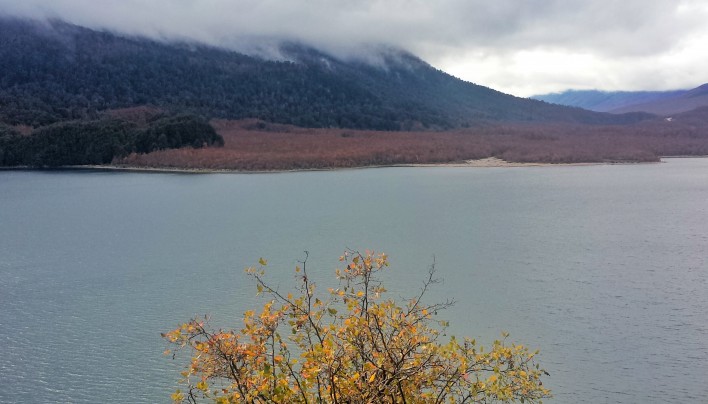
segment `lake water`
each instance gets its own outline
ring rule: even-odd
[[[117,402],[167,402],[183,364],[161,355],[167,346],[158,335],[195,315],[211,314],[215,325],[238,326],[241,313],[258,302],[243,269],[263,256],[269,260],[269,278],[284,289],[293,282],[293,268],[308,250],[310,277],[328,282],[345,247],[388,252],[392,265],[387,284],[395,297],[416,292],[433,258],[444,282],[429,295],[430,303],[454,297],[458,304],[441,315],[451,321],[454,334],[477,337],[487,345],[503,331],[511,332],[511,339],[541,350],[540,362],[552,375],[543,382],[556,393],[552,403],[708,402],[708,159],[672,159],[662,164],[571,167],[479,168],[396,168],[272,174],[218,174],[200,175],[82,171],[0,171],[0,402]]]

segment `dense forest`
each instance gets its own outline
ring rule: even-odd
[[[457,79],[400,50],[379,50],[375,52],[380,64],[341,60],[298,44],[282,44],[280,51],[287,61],[270,61],[222,49],[194,44],[157,42],[148,39],[124,37],[107,32],[100,32],[56,21],[40,22],[0,18],[0,122],[12,125],[24,124],[36,127],[68,120],[94,120],[100,111],[150,104],[172,111],[194,113],[209,118],[252,118],[307,127],[330,127],[384,130],[439,129],[473,126],[482,121],[525,122],[567,122],[601,124],[630,123],[649,118],[648,114],[610,115],[515,97]]]
[[[213,145],[218,146],[223,145],[223,139],[204,119],[190,115],[178,115],[174,116],[156,115],[144,123],[107,116],[94,120],[77,120],[60,122],[38,128],[28,135],[24,135],[5,125],[0,125],[0,166],[15,166],[48,167],[71,165],[88,165],[105,164],[131,153],[147,153],[158,150],[186,147],[198,148]]]

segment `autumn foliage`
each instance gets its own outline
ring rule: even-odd
[[[486,350],[469,337],[462,340],[444,336],[448,323],[436,318],[437,313],[453,303],[425,304],[422,300],[429,288],[436,283],[433,265],[419,294],[402,305],[386,297],[386,290],[376,276],[389,266],[386,255],[348,251],[340,259],[346,267],[335,272],[340,284],[322,295],[307,274],[305,261],[296,270],[300,288],[294,294],[282,292],[268,284],[264,279],[266,262],[261,258],[259,268],[248,268],[247,272],[255,281],[258,293],[269,297],[260,312],[248,311],[244,314],[242,330],[210,330],[205,320],[195,319],[163,335],[175,348],[167,353],[188,350],[192,361],[183,373],[185,389],[176,391],[171,397],[178,402],[213,401],[223,403],[467,403],[494,402],[538,402],[549,394],[540,381],[544,373],[533,360],[535,353],[522,346],[508,343],[505,336]]]

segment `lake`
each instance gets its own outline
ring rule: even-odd
[[[542,350],[538,359],[551,375],[543,382],[556,394],[551,403],[586,403],[706,402],[708,393],[708,159],[668,159],[662,164],[497,168],[390,168],[269,174],[190,174],[93,171],[0,171],[0,386],[0,403],[15,402],[168,402],[183,364],[161,354],[168,347],[159,335],[196,315],[210,314],[214,325],[238,327],[241,313],[260,301],[243,268],[268,258],[268,279],[284,288],[292,284],[294,267],[309,251],[308,268],[311,277],[329,283],[344,248],[388,252],[392,266],[385,279],[393,296],[411,296],[417,291],[433,259],[444,283],[431,291],[428,302],[456,298],[457,304],[440,316],[450,321],[453,334],[471,336],[488,345],[504,331],[511,332],[511,340]]]

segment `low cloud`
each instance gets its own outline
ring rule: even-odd
[[[415,53],[435,66],[467,80],[519,95],[571,88],[658,89],[695,86],[708,80],[696,65],[708,66],[708,51],[704,50],[708,32],[708,5],[702,0],[626,0],[619,2],[612,0],[585,1],[581,0],[436,0],[140,0],[0,0],[0,14],[33,18],[58,18],[78,25],[161,39],[193,40],[243,51],[270,49],[268,45],[282,40],[302,41],[343,57],[372,44],[400,47]]]

